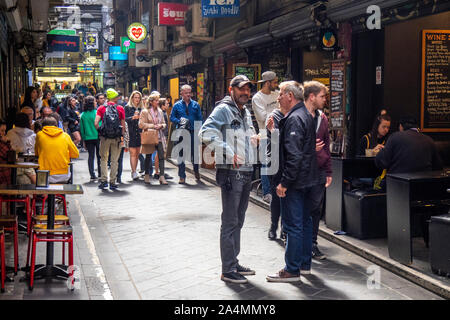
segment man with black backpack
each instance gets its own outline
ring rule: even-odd
[[[111,154],[111,170],[109,182],[109,189],[114,190],[118,188],[116,181],[118,169],[118,161],[121,149],[121,138],[125,129],[125,112],[123,107],[117,104],[119,97],[119,93],[115,90],[111,88],[106,91],[106,95],[108,100],[106,106],[98,106],[95,122],[95,126],[99,132],[100,140],[101,175],[99,188],[103,190],[108,187],[108,167],[107,165],[109,154]],[[99,125],[101,119],[101,125]]]

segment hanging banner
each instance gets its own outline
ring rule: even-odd
[[[75,52],[79,52],[80,50],[80,40],[79,36],[56,35],[47,34],[48,51],[51,52],[56,51]]]
[[[184,21],[186,12],[188,11],[189,7],[188,5],[175,3],[171,3],[159,2],[158,5],[158,26],[184,26],[185,22]]]
[[[203,101],[204,97],[204,73],[197,73],[197,101],[200,106],[202,106]]]
[[[127,35],[130,40],[136,43],[139,43],[145,40],[147,36],[147,29],[143,24],[139,23],[131,23],[127,30]]]
[[[131,41],[128,37],[120,37],[121,47],[121,52],[124,53],[128,53],[129,49],[135,49],[136,47],[136,43]]]
[[[201,9],[202,13],[202,17],[214,18],[227,17],[236,17],[240,16],[240,0],[202,0],[202,7]]]
[[[98,34],[96,33],[86,33],[86,50],[95,50],[99,49]]]

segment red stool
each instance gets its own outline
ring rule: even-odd
[[[16,215],[4,215],[6,216],[1,215],[2,209],[2,203],[4,202],[8,203],[13,202],[25,203],[26,208],[27,222],[27,234],[30,229],[31,220],[30,209],[29,195],[24,198],[12,198],[0,197],[0,224],[4,229],[4,231],[13,232],[14,240],[14,272],[17,276],[19,260],[18,255],[18,219]]]
[[[1,266],[1,291],[2,293],[5,292],[5,282],[6,276],[5,257],[5,241],[4,232],[3,228],[0,228],[0,256],[1,262],[0,260]]]
[[[36,248],[38,242],[57,242],[68,243],[69,251],[69,266],[73,266],[73,238],[72,227],[69,225],[55,225],[55,229],[47,229],[47,225],[43,224],[35,224],[32,229],[32,248],[30,272],[30,277],[29,290],[33,290],[34,278],[34,274],[36,255]],[[69,276],[73,276],[73,271],[71,271]]]
[[[55,195],[55,198],[58,198],[62,200],[64,205],[63,207],[64,213],[64,215],[68,216],[67,209],[67,205],[65,195],[57,195],[59,194]],[[44,196],[42,200],[41,216],[42,215],[44,215],[45,203],[48,197],[49,196]],[[35,211],[35,202],[33,198],[33,205]]]

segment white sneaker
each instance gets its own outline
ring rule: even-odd
[[[271,194],[267,194],[263,196],[263,201],[270,204],[272,200],[272,196]]]
[[[138,180],[139,178],[139,174],[138,176],[137,172],[132,172],[132,174],[131,175],[133,180]]]

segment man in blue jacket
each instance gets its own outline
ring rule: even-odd
[[[318,184],[318,170],[316,152],[315,120],[306,107],[303,101],[303,87],[295,81],[288,81],[280,84],[279,102],[281,111],[285,116],[279,122],[280,134],[280,168],[275,179],[277,185],[277,194],[281,199],[281,213],[283,229],[287,234],[287,242],[285,254],[285,267],[275,274],[266,276],[268,282],[293,282],[300,281],[300,273],[309,274],[311,269],[312,237],[312,221],[310,209],[312,187]]]
[[[191,99],[192,93],[192,88],[188,85],[182,85],[180,93],[182,99],[175,103],[171,113],[170,120],[176,125],[176,129],[181,129],[186,118],[188,119],[188,123],[184,129],[189,131],[191,139],[191,162],[192,160],[196,181],[200,180],[199,168],[198,163],[195,163],[194,158],[194,151],[198,153],[198,150],[194,150],[194,121],[198,121],[202,122],[202,116],[201,109],[198,103]],[[179,170],[178,174],[180,178],[179,183],[181,184],[185,184],[186,175],[185,172],[185,159],[178,163]],[[183,157],[183,152],[181,151],[179,156]],[[184,137],[180,137],[179,144]],[[195,139],[199,139],[196,136]]]

